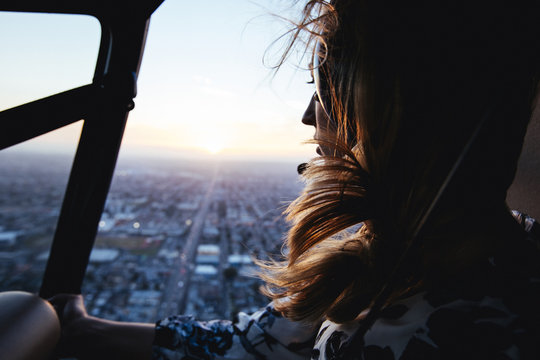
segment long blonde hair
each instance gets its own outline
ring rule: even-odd
[[[311,49],[317,40],[323,44],[319,71],[329,84],[332,106],[330,115],[338,130],[318,142],[334,149],[334,154],[317,157],[310,162],[304,174],[306,185],[303,192],[286,210],[291,227],[287,235],[284,261],[261,262],[261,275],[267,284],[263,291],[274,300],[276,309],[292,319],[315,322],[325,318],[338,322],[350,321],[371,304],[374,297],[385,284],[425,213],[480,118],[489,112],[489,119],[452,183],[422,231],[421,246],[409,256],[388,301],[418,290],[433,278],[464,270],[477,259],[499,246],[498,242],[477,235],[479,217],[490,219],[505,213],[505,191],[512,181],[530,111],[531,99],[535,89],[539,49],[523,50],[538,33],[538,26],[522,27],[509,35],[507,30],[518,24],[533,24],[535,19],[508,13],[503,6],[493,5],[496,19],[470,8],[470,18],[461,16],[458,9],[445,9],[443,16],[427,5],[419,9],[395,0],[383,5],[376,1],[339,0],[329,1],[307,1],[302,19],[296,26],[291,45],[306,32]],[[498,143],[504,139],[511,144],[502,150]],[[459,32],[451,25],[457,20],[461,21]],[[475,210],[479,215],[473,220],[469,212]],[[360,231],[346,231],[361,225]],[[465,59],[458,51],[467,51]]]

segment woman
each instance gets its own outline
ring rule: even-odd
[[[292,224],[287,240],[288,251],[283,262],[261,263],[266,292],[273,300],[273,305],[250,316],[240,314],[237,323],[221,321],[201,323],[188,317],[174,316],[152,325],[115,323],[87,316],[80,296],[59,296],[52,300],[63,316],[64,351],[81,356],[171,359],[192,358],[320,359],[493,358],[539,358],[540,318],[540,258],[537,240],[529,230],[537,225],[525,215],[512,216],[505,203],[506,191],[513,179],[538,80],[540,60],[540,46],[533,46],[540,32],[533,5],[524,4],[522,9],[509,9],[502,3],[436,5],[395,1],[322,0],[307,2],[292,41],[305,40],[313,51],[313,73],[317,91],[301,121],[314,127],[319,156],[305,167],[306,189],[287,211]]]

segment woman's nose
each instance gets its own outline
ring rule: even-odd
[[[309,103],[307,108],[304,113],[302,117],[302,123],[308,125],[316,126],[316,114],[315,97],[312,97]]]

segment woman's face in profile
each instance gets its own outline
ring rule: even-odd
[[[302,123],[310,126],[314,126],[315,129],[314,140],[327,139],[331,139],[332,137],[327,135],[335,134],[335,129],[318,98],[317,93],[315,93],[312,97],[302,117]],[[326,147],[322,145],[319,145],[316,150],[319,155],[331,155],[331,151]]]

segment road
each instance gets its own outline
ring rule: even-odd
[[[212,202],[214,189],[217,176],[217,170],[215,172],[197,213],[192,220],[191,228],[187,237],[183,252],[176,260],[173,269],[177,269],[171,275],[162,299],[160,308],[158,312],[158,318],[164,318],[171,315],[184,313],[186,301],[192,275],[194,271],[194,267],[197,247],[200,239],[209,207]]]

